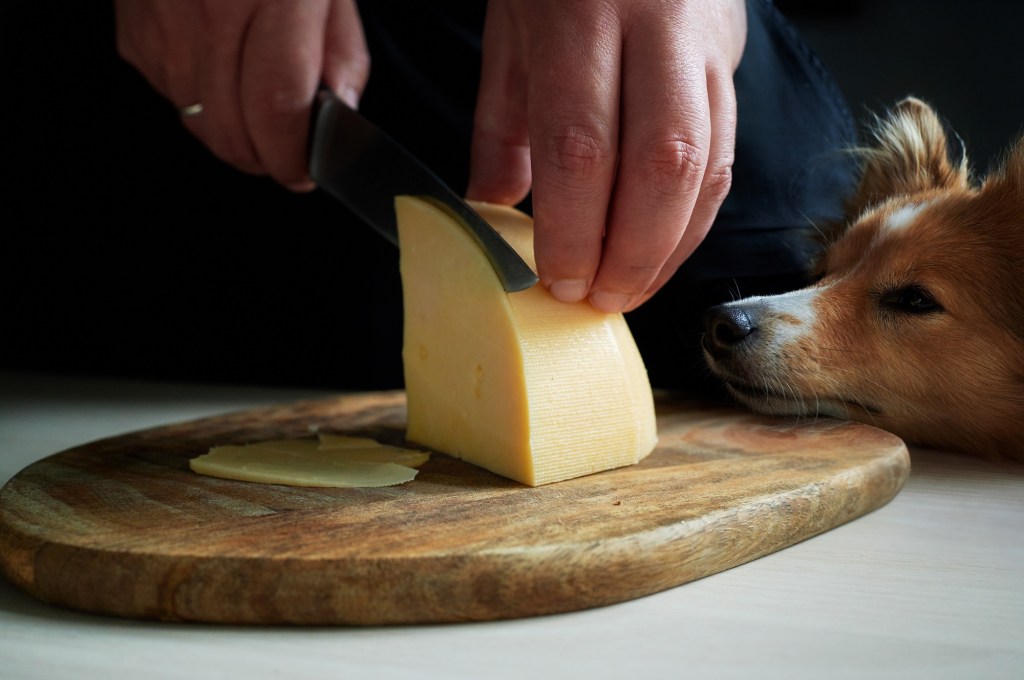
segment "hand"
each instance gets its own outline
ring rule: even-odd
[[[736,107],[732,76],[742,54],[747,31],[743,0],[491,0],[484,32],[484,57],[474,133],[469,198],[511,204],[523,199],[533,185],[536,255],[540,278],[556,298],[568,301],[587,299],[599,310],[616,311],[634,309],[657,291],[704,238],[730,186],[736,122]]]
[[[201,102],[202,113],[183,117],[183,124],[219,158],[250,174],[266,174],[297,192],[314,188],[308,174],[306,151],[311,108],[316,90],[322,82],[353,107],[357,105],[369,73],[369,59],[355,0],[116,0],[118,50],[123,57],[136,67],[161,94],[180,108]]]

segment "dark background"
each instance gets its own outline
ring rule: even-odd
[[[211,382],[242,382],[359,389],[391,388],[401,383],[400,339],[393,331],[401,319],[397,251],[320,193],[296,197],[265,179],[243,176],[215,160],[181,128],[175,111],[114,54],[112,12],[107,4],[34,1],[6,1],[0,10],[0,47],[3,51],[3,178],[0,287],[0,369],[125,376]],[[1006,1],[846,0],[811,2],[779,2],[834,73],[859,118],[913,93],[935,104],[961,136],[980,171],[1020,132],[1024,113],[1024,59],[1020,51],[1022,9]],[[465,156],[440,143],[425,118],[423,132],[402,140],[430,164],[443,167],[452,186],[464,187]],[[415,106],[374,93],[371,79],[363,110],[418,117]]]
[[[869,113],[881,111],[910,93],[932,103],[963,139],[978,174],[982,174],[1024,130],[1024,51],[1020,50],[1024,27],[1024,7],[1021,3],[986,0],[967,2],[948,0],[785,0],[776,3],[797,25],[805,39],[831,69],[859,119],[867,121]]]

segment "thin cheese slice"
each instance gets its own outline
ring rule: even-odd
[[[259,442],[243,445],[228,445],[213,447],[209,452],[190,461],[190,468],[199,474],[243,481],[310,487],[376,487],[396,485],[410,481],[416,476],[416,468],[430,458],[428,453],[380,444],[373,439],[321,434],[319,439],[294,439]]]
[[[429,454],[425,452],[386,445],[369,438],[354,437],[324,433],[319,433],[318,451],[340,453],[345,460],[361,462],[394,463],[409,467],[417,468],[429,460]]]
[[[645,367],[623,316],[598,312],[585,302],[568,304],[557,301],[541,286],[506,294],[481,249],[451,215],[423,200],[403,196],[396,199],[400,244],[405,320],[403,355],[408,406],[408,439],[454,456],[524,484],[536,486],[633,464],[651,452],[657,442],[653,399]],[[472,205],[533,267],[533,227],[531,218],[511,208],[477,203]]]

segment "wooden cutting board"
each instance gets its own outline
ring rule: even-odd
[[[165,426],[94,442],[53,455],[24,469],[0,491],[0,568],[17,586],[45,601],[93,612],[154,619],[263,624],[374,624],[484,620],[537,615],[605,605],[661,591],[755,559],[842,524],[888,502],[901,488],[910,467],[906,448],[898,438],[865,425],[827,420],[796,422],[761,417],[730,407],[699,404],[661,394],[657,400],[660,446],[642,464],[538,488],[528,488],[442,455],[434,455],[410,484],[379,489],[316,489],[254,484],[197,476],[187,462],[213,445],[309,435],[312,430],[363,435],[401,444],[406,417],[403,393],[376,393],[297,403]]]

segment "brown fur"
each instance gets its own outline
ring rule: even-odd
[[[819,266],[821,280],[806,291],[814,296],[807,319],[793,317],[792,304],[772,297],[736,302],[719,310],[719,323],[742,308],[744,338],[734,343],[736,330],[715,325],[713,309],[705,342],[709,365],[732,386],[735,396],[757,409],[774,413],[808,414],[822,412],[872,423],[916,443],[1024,459],[1024,137],[1013,147],[1002,166],[977,186],[971,183],[967,158],[951,160],[946,136],[936,114],[920,100],[907,99],[876,127],[874,145],[859,152],[864,160],[862,180],[850,204],[849,225],[835,232]],[[887,226],[911,209],[916,212],[911,224],[899,230]],[[796,329],[792,341],[775,340]],[[927,306],[926,312],[907,311]]]

